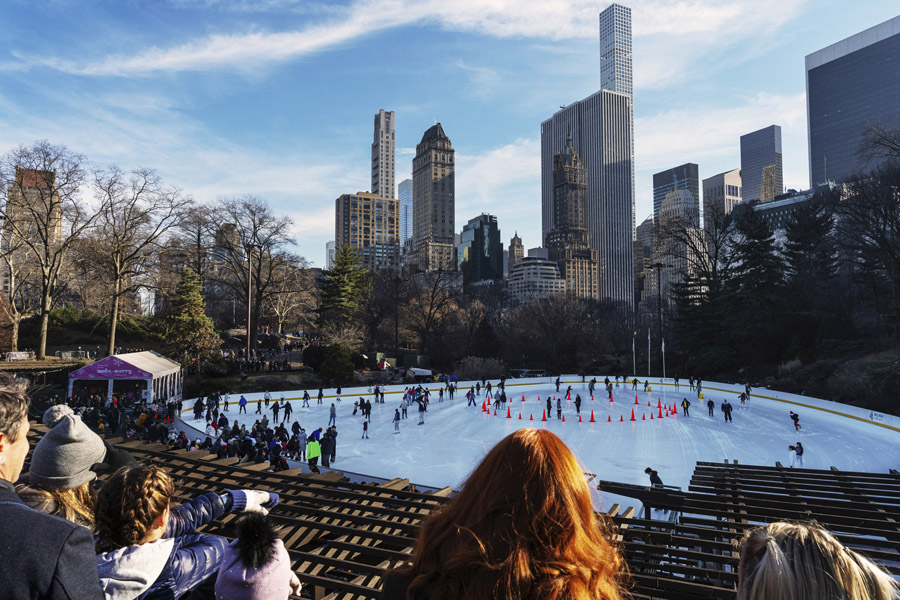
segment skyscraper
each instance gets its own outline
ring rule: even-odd
[[[602,90],[583,100],[572,104],[557,112],[541,125],[542,215],[542,232],[545,243],[555,224],[553,201],[553,157],[565,149],[567,137],[571,134],[574,148],[585,167],[586,195],[585,212],[589,243],[598,252],[599,268],[599,299],[607,298],[633,306],[633,249],[632,244],[634,225],[633,167],[631,145],[631,97],[625,94]]]
[[[687,190],[691,195],[695,203],[697,213],[700,213],[700,196],[699,173],[698,165],[694,163],[688,163],[657,173],[653,175],[653,217],[655,222],[659,222],[660,209],[667,194],[674,189]]]
[[[355,194],[345,194],[336,199],[336,224],[335,228],[336,248],[340,249],[345,244],[350,244],[358,250],[363,264],[370,269],[387,269],[394,270],[399,268],[399,237],[398,200],[380,197],[370,193],[359,192]]]
[[[374,137],[372,147],[372,177],[371,192],[377,196],[388,198],[395,198],[395,125],[394,112],[382,109],[375,115],[374,126]]]
[[[900,128],[900,16],[894,18],[806,56],[806,79],[810,177],[810,186],[814,188],[830,180],[840,183],[855,171],[871,167],[858,152],[863,133],[867,126],[876,122],[885,127]]]
[[[703,201],[704,209],[703,218],[705,231],[710,232],[716,227],[715,220],[723,218],[731,213],[735,205],[742,201],[742,181],[740,169],[734,169],[703,180]]]
[[[524,257],[524,247],[521,239],[516,232],[513,238],[511,238],[508,248],[508,259],[507,274],[511,273],[515,264]]]
[[[493,281],[503,278],[503,251],[497,219],[495,215],[483,214],[470,220],[464,227],[460,237],[460,243],[457,247],[458,266],[463,275],[463,283],[468,284],[484,281]]]
[[[440,269],[455,269],[454,253],[455,213],[455,151],[439,122],[426,131],[416,149],[416,155],[413,161],[413,229],[415,260],[419,271],[428,272]]]
[[[412,179],[406,179],[401,181],[398,187],[398,197],[400,204],[399,208],[400,212],[400,236],[401,244],[407,242],[405,241],[413,236],[413,183]]]
[[[742,188],[742,196],[744,201],[758,200],[762,202],[769,202],[783,192],[782,150],[781,137],[781,127],[776,124],[750,133],[740,137]]]
[[[629,115],[630,131],[631,163],[634,164],[634,126],[632,52],[631,8],[613,3],[599,14],[600,32],[600,51],[601,89],[625,94],[632,100]],[[634,173],[632,168],[631,186],[632,196],[635,197],[635,188]],[[632,236],[634,236],[635,214],[632,205]]]
[[[598,266],[597,251],[590,246],[585,225],[585,166],[575,151],[570,134],[567,139],[565,150],[554,157],[553,179],[554,187],[554,227],[547,236],[547,246],[549,253],[549,258],[558,264],[562,278],[566,281],[566,290],[569,295],[581,298],[598,298]]]

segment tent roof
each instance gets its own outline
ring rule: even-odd
[[[121,354],[107,357],[70,373],[68,379],[142,379],[160,377],[181,371],[181,365],[153,351],[143,351]]]

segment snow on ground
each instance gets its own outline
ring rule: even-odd
[[[805,448],[804,467],[887,473],[889,468],[900,468],[900,434],[896,427],[885,427],[848,414],[866,412],[847,406],[781,393],[782,400],[758,398],[756,394],[773,396],[769,390],[754,390],[745,407],[739,404],[740,387],[714,383],[704,384],[704,400],[699,400],[684,381],[676,391],[670,378],[666,386],[653,379],[652,392],[632,391],[630,384],[615,388],[611,404],[599,379],[593,402],[580,376],[564,376],[558,395],[552,378],[507,380],[508,405],[512,418],[506,419],[506,408],[485,415],[481,408],[486,395],[483,389],[475,407],[466,405],[465,393],[470,385],[462,381],[453,401],[438,402],[438,384],[431,384],[431,399],[423,426],[418,424],[417,405],[409,406],[408,419],[401,421],[400,434],[393,434],[394,409],[400,406],[404,386],[387,386],[385,404],[373,404],[368,440],[362,439],[362,416],[353,416],[353,402],[361,396],[372,402],[372,394],[365,388],[345,388],[337,408],[337,451],[332,468],[384,478],[403,477],[420,485],[458,488],[490,448],[512,431],[526,427],[547,428],[561,437],[588,471],[600,479],[647,485],[646,466],[656,468],[665,484],[687,487],[696,462],[735,459],[743,464],[774,465],[776,461],[789,466],[788,445],[800,441]],[[309,434],[315,428],[327,426],[334,390],[326,390],[323,405],[316,405],[316,390],[311,390],[311,408],[301,408],[302,392],[284,392],[294,409],[291,421],[299,421]],[[565,422],[556,419],[555,402],[546,422],[541,420],[547,397],[561,396]],[[240,416],[239,422],[251,425],[257,418],[255,400],[263,394],[248,394],[248,414]],[[184,423],[203,431],[206,423],[192,420],[192,401],[185,401]],[[725,423],[719,406],[726,397],[734,406],[732,423]],[[658,419],[658,404],[678,406],[678,415]],[[239,394],[231,394],[229,420],[237,416]],[[799,413],[802,429],[796,433],[789,417],[789,409]],[[582,420],[579,424],[574,404],[575,393],[582,394]],[[692,403],[689,417],[683,416],[680,403],[686,396]],[[603,507],[623,500],[607,495],[600,500]],[[712,417],[708,416],[706,401],[711,398],[717,403]],[[572,401],[565,400],[565,390],[572,385]],[[625,505],[635,505],[635,500],[624,500]],[[637,421],[630,422],[632,409]],[[593,410],[595,423],[588,422]]]

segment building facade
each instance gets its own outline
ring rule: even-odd
[[[472,219],[464,226],[460,236],[460,242],[457,247],[458,269],[463,275],[463,281],[465,285],[473,284],[482,281],[491,281],[503,279],[503,249],[497,219],[495,215],[483,214]]]
[[[333,268],[336,252],[336,241],[333,240],[326,243],[326,270],[329,270]]]
[[[439,122],[426,131],[416,149],[416,155],[413,161],[413,232],[416,270],[427,272],[443,269],[454,270],[456,265],[454,236],[455,232],[455,151]]]
[[[871,124],[877,123],[885,127],[900,129],[900,15],[890,20],[808,55],[805,60],[806,78],[810,181],[812,187],[831,181],[840,183],[856,171],[874,167],[858,152],[865,129]]]
[[[524,257],[524,247],[521,239],[516,232],[510,242],[508,248],[507,278],[512,271],[513,266]]]
[[[783,193],[783,180],[781,127],[777,124],[740,136],[742,191],[742,197],[744,201],[757,200],[764,203],[773,201],[774,197]]]
[[[406,179],[401,181],[398,187],[398,195],[400,215],[400,232],[401,244],[412,237],[413,225],[413,183],[412,179]]]
[[[688,163],[657,173],[653,175],[653,219],[658,221],[662,204],[668,193],[673,190],[678,189],[687,190],[692,196],[696,205],[698,215],[700,210],[700,191],[699,168],[696,163]]]
[[[571,134],[574,148],[585,167],[586,196],[585,213],[589,244],[598,252],[598,297],[623,303],[633,308],[633,222],[634,206],[631,140],[631,97],[625,94],[602,90],[585,99],[567,106],[542,123],[541,130],[542,208],[542,231],[545,242],[555,225],[553,202],[553,157],[565,149],[567,137]]]
[[[695,262],[699,257],[692,255],[697,249],[703,247],[699,216],[693,195],[686,189],[673,189],[668,193],[663,201],[660,211],[658,236],[655,243],[653,268],[661,270],[661,295],[667,298],[673,285],[682,282],[690,273]],[[678,235],[666,235],[669,230],[678,230]]]
[[[374,117],[374,136],[371,150],[372,154],[372,175],[371,191],[374,195],[386,198],[396,198],[395,191],[395,119],[394,112],[381,109]]]
[[[371,193],[359,192],[355,194],[345,194],[336,199],[335,213],[336,217],[335,233],[336,249],[342,248],[344,244],[349,244],[358,250],[363,265],[372,270],[395,270],[399,268],[399,200],[380,197]]]
[[[716,225],[715,220],[722,219],[731,213],[736,205],[742,201],[742,178],[740,169],[735,169],[712,176],[702,181],[703,192],[703,225],[705,230],[709,232],[715,229]]]
[[[557,263],[548,259],[537,256],[527,256],[518,261],[510,270],[508,282],[508,292],[513,301],[519,304],[524,304],[544,298],[566,295],[566,282],[560,276],[559,269]]]
[[[627,95],[631,101],[629,108],[630,144],[631,152],[631,164],[634,165],[634,132],[632,40],[631,11],[629,7],[613,3],[599,14],[600,36],[600,56],[601,90],[607,90]],[[632,168],[631,177],[631,196],[635,198],[635,187],[634,172]],[[633,238],[636,221],[633,203],[631,218]]]
[[[584,166],[574,149],[570,135],[565,150],[554,157],[553,181],[554,185],[554,227],[547,236],[547,245],[550,259],[558,264],[561,277],[566,281],[566,293],[571,296],[582,298],[598,298],[597,278],[599,273],[597,255],[597,251],[590,246],[585,225],[586,179]]]

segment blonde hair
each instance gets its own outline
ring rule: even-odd
[[[738,597],[742,600],[892,600],[897,587],[891,576],[865,557],[845,547],[831,534],[815,524],[776,522],[749,532],[743,539],[740,546]]]
[[[17,492],[26,504],[40,511],[57,516],[92,529],[95,523],[94,498],[91,491],[91,482],[87,482],[77,487],[69,489],[46,489],[36,486],[17,486]]]

